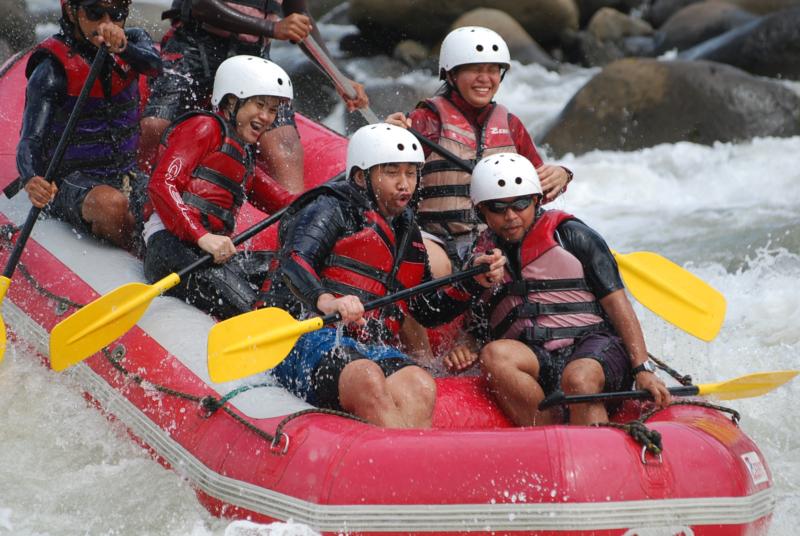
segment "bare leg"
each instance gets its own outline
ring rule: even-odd
[[[431,240],[423,239],[424,244],[428,254],[432,275],[435,278],[443,277],[451,274],[453,270],[451,261],[442,246]]]
[[[428,374],[418,367],[407,367],[393,374],[387,379],[378,365],[368,359],[360,359],[347,364],[341,374],[339,381],[339,400],[344,409],[376,425],[391,428],[430,427],[435,396],[435,382]]]
[[[139,167],[144,170],[149,172],[154,166],[161,137],[163,133],[169,125],[170,121],[166,119],[155,117],[146,117],[141,119],[140,124],[141,131],[137,156]]]
[[[264,167],[267,173],[277,182],[292,193],[299,193],[305,189],[304,180],[303,148],[296,128],[292,125],[284,125],[268,131],[259,138],[259,148],[261,152],[260,164]]]
[[[605,378],[602,367],[598,361],[588,358],[584,358],[572,362],[566,367],[562,376],[561,387],[566,395],[596,394],[603,392]],[[585,425],[596,423],[608,422],[608,414],[603,402],[576,404],[570,406],[570,424]]]
[[[427,366],[434,366],[434,359],[429,340],[427,330],[411,316],[406,316],[403,321],[400,332],[400,338],[405,352],[409,355],[418,363]]]
[[[505,414],[518,426],[529,426],[551,423],[553,415],[549,412],[538,412],[538,405],[544,398],[544,393],[538,381],[540,367],[537,357],[529,347],[519,341],[507,339],[502,339],[487,344],[480,352],[480,361],[482,372],[491,390]]]
[[[118,246],[125,248],[131,248],[135,226],[135,220],[129,209],[128,200],[124,194],[115,188],[105,185],[100,185],[93,188],[85,198],[81,209],[83,218],[91,225],[92,233],[100,238],[108,240]]]
[[[434,379],[425,371],[418,367],[410,366],[401,369],[388,377],[386,383],[389,392],[400,412],[407,426],[413,428],[431,428],[436,394],[436,385]]]

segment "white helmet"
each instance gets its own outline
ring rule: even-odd
[[[420,164],[424,163],[425,157],[420,142],[406,129],[386,123],[378,123],[365,126],[354,133],[348,144],[346,168],[347,166],[347,178],[351,177],[352,169],[358,168],[366,171],[378,164],[410,162]]]
[[[238,55],[227,59],[221,63],[216,72],[211,102],[214,107],[218,107],[224,95],[231,94],[241,99],[259,95],[265,95],[293,99],[292,83],[287,73],[278,65],[268,60],[254,56]]]
[[[475,206],[484,201],[532,195],[543,195],[538,175],[532,163],[522,155],[515,153],[499,153],[482,158],[474,167],[471,180],[470,192],[472,201]]]
[[[507,70],[510,66],[510,54],[507,44],[499,34],[488,28],[473,26],[466,26],[451,31],[444,39],[441,46],[439,58],[439,66],[440,78],[444,79],[447,72],[460,65],[482,63],[497,63]]]

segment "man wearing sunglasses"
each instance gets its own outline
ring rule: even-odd
[[[139,75],[156,76],[161,68],[161,60],[148,34],[142,29],[124,29],[129,6],[129,0],[62,0],[61,31],[38,45],[30,56],[26,69],[28,80],[21,135],[17,151],[17,165],[21,181],[32,203],[52,215],[69,223],[82,233],[91,233],[122,247],[131,248],[136,242],[134,214],[141,203],[147,178],[136,169],[136,150],[139,134]],[[58,188],[42,178],[83,86],[99,46],[106,46],[111,54],[104,64],[71,136],[58,173],[61,183]]]
[[[566,212],[539,209],[542,189],[534,166],[523,156],[513,153],[500,153],[480,160],[472,173],[471,196],[479,217],[489,226],[477,239],[475,254],[499,248],[508,259],[503,277],[494,281],[495,287],[474,300],[472,312],[474,332],[484,345],[481,349],[459,347],[446,356],[445,363],[452,370],[463,370],[479,360],[483,376],[503,411],[518,426],[555,423],[558,415],[551,411],[539,412],[538,405],[546,395],[559,388],[569,395],[627,390],[634,379],[640,388],[650,391],[658,405],[669,403],[669,394],[650,364],[641,328],[625,292],[615,259],[603,239],[593,230]],[[603,402],[570,406],[570,423],[583,425],[609,421]]]

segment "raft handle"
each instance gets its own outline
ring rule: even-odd
[[[272,441],[270,445],[270,453],[277,455],[285,455],[288,451],[290,442],[290,438],[285,432],[281,432],[280,434],[275,436]],[[281,443],[283,438],[285,438],[285,443],[283,448],[279,449]]]
[[[641,462],[643,465],[647,465],[647,461],[646,454],[648,450],[647,446],[643,446],[642,448],[641,455]],[[655,456],[657,459],[659,464],[663,464],[663,460],[661,452],[658,452]]]

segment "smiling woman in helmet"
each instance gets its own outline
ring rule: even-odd
[[[494,102],[494,98],[510,65],[510,55],[507,45],[500,35],[490,29],[471,26],[456,29],[449,33],[442,42],[439,60],[440,78],[446,82],[437,95],[420,103],[407,117],[401,113],[391,114],[386,121],[401,126],[410,126],[463,159],[475,162],[486,155],[510,151],[522,154],[534,163],[541,178],[545,202],[555,199],[565,188],[573,175],[567,168],[543,163],[531,138],[521,121],[503,106]],[[427,152],[427,158],[422,174],[418,219],[425,234],[425,242],[431,256],[433,273],[439,276],[458,270],[481,226],[475,217],[470,200],[470,175],[435,152]]]
[[[142,29],[123,29],[130,5],[128,0],[62,0],[61,31],[36,46],[25,69],[28,80],[20,140],[17,150],[17,165],[21,181],[33,205],[45,208],[45,212],[69,223],[82,233],[95,235],[123,247],[134,247],[136,214],[140,208],[146,177],[136,169],[135,153],[139,135],[139,75],[155,76],[161,68],[160,58],[148,34]],[[62,182],[59,188],[44,179],[45,172],[87,77],[98,46],[106,46],[110,52],[82,110],[66,149],[58,174]]]
[[[400,325],[409,314],[428,327],[451,320],[456,303],[468,303],[471,296],[489,284],[485,274],[462,285],[411,298],[365,315],[363,303],[431,279],[420,231],[414,219],[413,201],[420,167],[425,158],[418,141],[407,130],[383,123],[360,128],[349,142],[347,156],[347,178],[311,190],[294,202],[281,222],[279,268],[270,276],[272,285],[264,300],[266,305],[282,307],[297,317],[338,312],[347,324],[343,336],[337,336],[336,328],[325,328],[302,336],[288,357],[272,371],[282,385],[311,404],[345,410],[378,425],[390,427],[430,427],[436,388],[432,377],[398,349]],[[492,264],[493,275],[500,277],[504,260],[499,254],[481,256],[476,262]]]
[[[169,292],[222,319],[250,310],[266,275],[266,261],[263,254],[256,252],[237,252],[231,239],[238,211],[245,199],[266,212],[275,212],[292,199],[254,164],[254,147],[260,136],[272,126],[279,106],[293,98],[292,84],[285,71],[270,61],[251,56],[235,56],[225,61],[217,71],[212,100],[217,113],[197,111],[182,115],[165,132],[157,161],[148,188],[151,204],[147,206],[144,236],[147,246],[144,266],[146,278],[153,282],[192,263],[205,253],[212,254],[216,265],[193,273]]]
[[[634,379],[640,388],[651,392],[657,404],[664,406],[671,400],[669,393],[653,371],[639,322],[626,296],[616,262],[604,240],[593,230],[566,212],[539,209],[542,190],[536,170],[527,159],[515,153],[502,153],[483,158],[474,168],[471,196],[479,216],[489,226],[478,238],[476,252],[501,249],[509,261],[497,287],[480,297],[480,305],[472,309],[471,319],[478,333],[482,333],[482,348],[458,349],[444,360],[454,369],[463,369],[479,358],[483,376],[502,409],[516,425],[552,424],[555,414],[538,412],[538,405],[544,397],[559,388],[569,395],[627,390]],[[607,409],[602,402],[571,405],[570,423],[584,425],[608,421]]]

